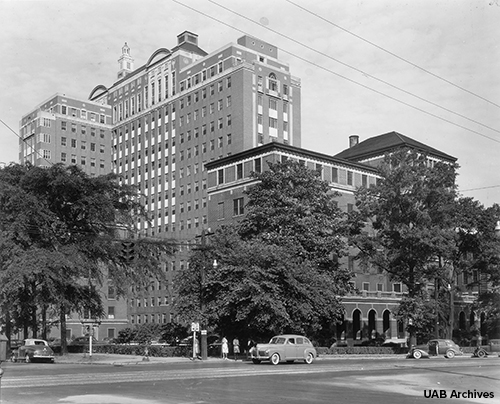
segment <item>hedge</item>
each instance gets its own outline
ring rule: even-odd
[[[366,346],[354,346],[350,347],[336,347],[332,348],[322,347],[317,347],[316,349],[319,355],[364,355],[368,354],[381,355],[406,354],[408,352],[408,348],[396,347],[388,347]]]

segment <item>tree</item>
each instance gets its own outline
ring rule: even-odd
[[[269,170],[252,176],[259,181],[247,191],[248,199],[246,216],[239,223],[218,229],[210,239],[210,248],[196,251],[191,258],[189,268],[175,279],[178,297],[176,304],[178,312],[189,322],[199,318],[225,334],[253,338],[281,332],[313,333],[320,328],[326,318],[333,323],[344,313],[340,297],[350,290],[351,273],[339,265],[338,258],[344,255],[346,230],[343,215],[335,203],[336,194],[331,192],[327,183],[321,180],[319,172],[310,170],[298,162],[287,161],[269,165]],[[213,266],[214,259],[218,265]],[[200,307],[203,311],[200,318]]]
[[[411,343],[414,344],[417,331],[427,321],[417,321],[415,307],[420,307],[425,298],[427,282],[436,278],[442,278],[446,268],[436,262],[436,258],[453,248],[455,233],[452,214],[456,195],[455,189],[456,165],[448,163],[437,163],[430,165],[427,155],[406,148],[385,157],[383,164],[379,168],[381,177],[376,186],[368,188],[360,188],[356,193],[357,212],[353,212],[350,219],[352,226],[351,243],[359,249],[358,257],[363,265],[374,265],[387,273],[393,282],[401,282],[405,287],[406,295],[398,311],[399,318],[404,319],[408,327]],[[419,318],[424,319],[425,315],[419,313]]]
[[[151,277],[163,277],[160,262],[162,254],[170,254],[173,249],[171,241],[148,242],[141,239],[136,258],[133,262],[125,261],[120,255],[119,232],[133,234],[138,217],[146,218],[135,187],[120,184],[119,177],[113,174],[91,178],[78,167],[57,164],[47,168],[34,167],[30,165],[12,165],[0,170],[0,218],[1,241],[13,249],[2,252],[0,271],[0,299],[16,299],[21,303],[19,313],[26,332],[28,320],[32,318],[31,329],[36,334],[37,308],[55,307],[59,315],[62,340],[62,353],[66,350],[65,315],[74,310],[91,312],[93,317],[99,317],[102,311],[100,296],[96,289],[110,278],[115,284],[119,293],[125,293],[131,281],[143,282]]]

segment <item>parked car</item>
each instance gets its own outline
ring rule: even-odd
[[[22,361],[28,363],[39,360],[49,361],[53,363],[55,359],[53,350],[48,345],[47,341],[39,339],[25,339],[22,344],[18,349],[13,351],[11,358],[13,362]]]
[[[74,338],[74,339],[68,344],[72,346],[81,345],[89,345],[89,337],[87,334],[86,336],[82,336]],[[93,336],[92,338],[92,342],[93,344],[97,344],[98,342]]]
[[[49,340],[48,343],[51,348],[52,347],[60,347],[61,345],[61,340],[60,338],[56,338],[52,340]]]
[[[443,355],[447,358],[451,359],[457,355],[463,355],[463,353],[458,345],[451,340],[447,339],[434,339],[429,341],[427,345],[415,346],[411,347],[408,353],[407,358],[412,358],[417,359],[424,358],[428,358],[431,356]]]
[[[253,363],[257,364],[263,361],[270,361],[274,366],[282,362],[293,362],[296,360],[304,360],[304,363],[311,364],[317,356],[316,350],[313,346],[309,339],[303,336],[290,334],[274,336],[267,344],[258,344],[253,348],[251,350],[250,355]]]

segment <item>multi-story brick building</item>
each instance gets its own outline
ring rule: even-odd
[[[29,162],[34,165],[44,167],[57,163],[80,166],[88,175],[98,175],[107,174],[112,171],[111,132],[111,107],[105,103],[79,99],[61,94],[55,94],[22,117],[20,124],[20,162]],[[126,300],[117,298],[112,284],[106,284],[101,289],[106,317],[102,319],[101,326],[95,330],[95,336],[101,339],[107,337],[115,337],[118,331],[128,325]],[[83,335],[86,327],[81,323],[83,316],[73,312],[67,319],[67,338]]]
[[[207,217],[208,212],[206,163],[273,141],[300,147],[300,81],[291,75],[289,67],[278,59],[278,50],[274,45],[246,36],[211,53],[204,52],[198,45],[198,35],[187,31],[177,36],[177,45],[170,49],[161,48],[154,52],[144,66],[135,69],[129,47],[125,43],[119,62],[118,81],[109,87],[100,84],[92,90],[89,99],[109,105],[112,112],[112,159],[114,170],[121,175],[126,183],[137,185],[144,196],[144,202],[150,214],[150,220],[137,223],[137,237],[166,237],[176,239],[180,244],[179,254],[164,266],[168,282],[153,280],[147,290],[138,290],[134,288],[129,307],[130,323],[166,322],[171,320],[172,286],[172,273],[186,267],[188,256],[184,244],[190,245],[208,224]]]

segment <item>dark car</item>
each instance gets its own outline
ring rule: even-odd
[[[89,345],[89,337],[87,334],[86,336],[82,336],[74,338],[69,344],[69,345],[74,346],[78,345],[80,346],[85,345]],[[92,339],[92,344],[97,344],[98,342],[93,336]]]
[[[447,339],[434,339],[429,341],[426,345],[415,346],[411,347],[407,357],[408,358],[420,359],[421,357],[428,358],[432,356],[444,355],[445,357],[450,359],[455,357],[457,355],[463,355],[463,353],[458,345],[451,340]]]
[[[251,353],[250,353],[253,363],[257,364],[263,361],[270,361],[274,366],[282,362],[293,362],[296,360],[303,360],[306,364],[311,364],[317,356],[317,352],[308,338],[298,335],[287,334],[273,337],[268,344],[257,344],[257,346],[251,349]]]
[[[13,351],[11,358],[13,362],[21,361],[25,361],[27,363],[40,360],[49,361],[53,363],[55,359],[53,350],[48,345],[47,341],[39,339],[35,339],[25,339],[22,344],[17,350]]]

